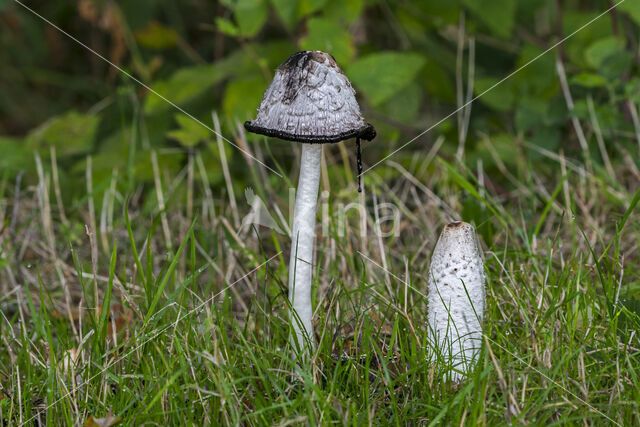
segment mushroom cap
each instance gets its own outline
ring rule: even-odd
[[[273,80],[264,95],[255,119],[244,123],[245,128],[251,132],[291,141],[310,143],[324,143],[337,142],[354,137],[358,137],[370,141],[377,135],[373,126],[365,121],[360,112],[353,87],[332,56],[322,51],[303,51],[294,54],[278,67]]]

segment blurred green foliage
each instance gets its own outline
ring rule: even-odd
[[[54,146],[65,184],[72,189],[85,185],[71,178],[83,175],[87,155],[93,155],[94,173],[107,175],[121,169],[131,182],[151,180],[150,150],[157,149],[162,168],[179,170],[188,156],[161,152],[204,152],[213,184],[221,182],[213,136],[209,130],[174,108],[175,103],[211,128],[211,111],[219,111],[224,136],[232,140],[238,138],[238,124],[252,117],[276,67],[296,50],[319,49],[333,54],[356,88],[366,117],[377,127],[379,136],[365,151],[365,161],[372,164],[455,110],[462,103],[476,95],[467,134],[465,162],[472,167],[481,159],[488,173],[497,165],[481,143],[489,134],[500,158],[509,168],[517,142],[525,140],[551,150],[580,155],[579,145],[568,122],[572,114],[587,120],[586,96],[592,96],[604,135],[615,135],[615,144],[635,145],[626,100],[640,101],[639,54],[640,2],[629,0],[582,29],[551,52],[544,53],[548,47],[577,30],[611,6],[607,0],[525,0],[504,2],[473,0],[388,1],[366,0],[239,0],[172,2],[153,0],[118,2],[107,0],[29,2],[36,11],[150,87],[151,92],[14,2],[0,2],[0,135],[0,167],[7,173],[33,169],[33,151],[48,159]],[[440,153],[446,158],[455,154],[461,126],[454,115],[395,156],[397,162],[408,163],[440,135],[447,139]],[[264,138],[248,134],[249,144],[261,144],[269,155],[264,161],[273,167],[291,162],[290,145],[265,142]],[[251,179],[240,152],[229,147],[228,159],[239,186]],[[556,71],[557,57],[564,63],[576,109],[568,112]],[[507,80],[501,79],[524,67]]]

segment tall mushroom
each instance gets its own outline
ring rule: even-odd
[[[485,306],[485,274],[482,257],[474,227],[464,222],[452,222],[445,226],[439,238],[433,253],[429,269],[428,288],[428,342],[442,358],[446,364],[453,368],[452,379],[459,381],[471,368],[477,357],[482,341],[482,324]]]
[[[371,141],[376,135],[374,127],[364,121],[351,84],[331,55],[320,51],[302,51],[294,54],[277,68],[274,78],[264,95],[255,120],[245,122],[244,126],[248,131],[285,140],[302,143],[300,172],[294,212],[289,272],[289,297],[293,310],[291,317],[293,327],[292,344],[299,354],[306,354],[314,348],[311,297],[313,251],[315,235],[314,230],[322,151],[321,144],[337,142],[355,137],[357,141],[359,176],[361,172],[360,149],[360,138]]]

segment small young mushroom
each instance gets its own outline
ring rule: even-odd
[[[376,134],[373,126],[364,121],[351,84],[331,55],[320,51],[303,51],[293,55],[278,67],[273,80],[264,95],[256,119],[243,123],[248,131],[285,140],[303,143],[302,148],[299,181],[296,197],[292,230],[292,243],[289,270],[289,297],[293,310],[291,317],[294,331],[291,342],[299,354],[308,354],[314,347],[311,319],[312,315],[311,296],[313,250],[315,237],[315,220],[322,151],[322,144],[337,142],[355,137],[359,155],[360,151],[359,139],[372,140]],[[361,172],[361,162],[358,155],[359,176]]]
[[[485,274],[482,255],[476,235],[474,227],[464,222],[452,222],[445,226],[438,240],[431,259],[428,282],[428,342],[445,363],[455,369],[450,375],[453,380],[458,381],[472,368],[482,343],[482,324],[485,306]]]

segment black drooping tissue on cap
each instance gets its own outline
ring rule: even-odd
[[[293,55],[277,68],[274,78],[266,92],[258,109],[257,117],[252,121],[245,122],[245,127],[248,131],[285,140],[307,143],[332,143],[356,137],[359,146],[359,139],[372,140],[376,135],[374,127],[365,121],[361,114],[360,109],[355,97],[355,90],[332,56],[320,51],[303,51]],[[360,158],[358,159],[359,171],[359,181],[362,170]]]

